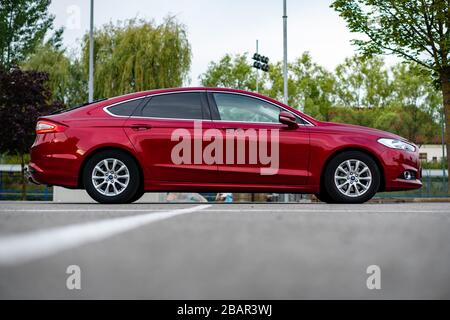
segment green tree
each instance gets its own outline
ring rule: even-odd
[[[191,49],[187,37],[185,26],[179,23],[172,17],[168,17],[162,24],[156,26],[154,22],[149,22],[142,20],[131,20],[117,25],[109,24],[94,32],[94,68],[95,72],[94,77],[94,98],[100,98],[121,95],[129,92],[147,90],[157,88],[175,87],[180,86],[187,80],[191,62]],[[83,69],[86,75],[88,71],[89,51],[89,39],[87,34],[84,38],[82,60]]]
[[[48,8],[50,4],[50,0],[2,0],[0,3],[0,64],[7,68],[13,64],[17,64],[28,56],[42,40],[47,31],[51,29],[54,17],[48,13]]]
[[[446,130],[447,154],[450,154],[450,2],[446,0],[422,0],[418,1],[398,0],[335,0],[331,6],[345,19],[350,31],[363,34],[366,38],[353,41],[365,55],[388,53],[394,54],[407,60],[415,62],[432,72],[436,81],[442,92]],[[450,163],[450,157],[446,160]]]
[[[203,86],[210,87],[225,87],[252,91],[256,91],[256,69],[253,69],[248,60],[247,53],[244,54],[239,54],[234,56],[227,54],[221,58],[218,62],[210,62],[206,71],[199,78]],[[261,71],[260,73],[260,84],[263,85],[264,80],[261,76]]]
[[[440,94],[433,85],[429,72],[419,65],[415,63],[401,63],[392,67],[393,80],[392,85],[393,89],[391,107],[396,108],[401,116],[399,120],[401,128],[399,134],[417,143],[422,143],[439,135],[440,131],[438,124],[439,118],[435,116],[442,110],[442,98]]]
[[[389,81],[388,72],[385,67],[383,59],[376,57],[370,59],[359,56],[354,56],[345,59],[344,63],[337,66],[335,71],[337,83],[336,87],[337,103],[344,106],[355,107],[382,107],[387,105],[392,92]]]
[[[0,119],[2,119],[2,124],[0,127],[0,153],[6,153],[17,156],[21,159],[22,175],[22,198],[25,199],[26,191],[26,183],[24,176],[25,155],[28,154],[30,148],[35,138],[35,128],[37,117],[50,113],[56,109],[60,108],[60,104],[52,102],[51,97],[51,93],[47,86],[48,74],[36,71],[26,71],[16,68],[5,69],[0,67],[0,109]]]
[[[35,51],[22,65],[24,70],[35,70],[45,72],[49,74],[49,78],[48,85],[52,94],[52,99],[60,101],[69,106],[80,104],[87,101],[87,81],[80,62],[76,57],[67,55],[65,50],[52,43],[48,42],[37,47]]]
[[[334,92],[335,80],[333,75],[322,67],[314,62],[307,51],[293,62],[288,64],[288,85],[289,95],[288,104],[300,109],[314,117],[320,120],[330,120],[331,109],[334,103]],[[283,81],[282,64],[279,62],[271,66],[267,81],[265,92],[272,97],[281,100],[283,96]]]

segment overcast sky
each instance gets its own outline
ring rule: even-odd
[[[189,41],[192,47],[191,85],[199,85],[198,76],[206,71],[208,63],[212,60],[216,61],[226,53],[242,53],[247,52],[251,54],[255,51],[256,39],[260,41],[260,53],[269,56],[272,62],[282,60],[283,49],[282,30],[282,0],[123,0],[95,0],[95,26],[100,26],[111,21],[124,20],[136,17],[155,20],[158,24],[168,14],[174,15],[187,26]],[[308,50],[315,61],[331,70],[345,58],[354,54],[356,49],[349,43],[354,36],[348,31],[344,22],[329,6],[332,1],[320,0],[288,0],[288,59],[291,60]],[[55,23],[57,27],[65,26],[64,42],[67,48],[79,49],[81,36],[89,29],[89,0],[53,0],[49,10],[56,16]]]

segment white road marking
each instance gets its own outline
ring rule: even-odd
[[[154,222],[180,215],[194,212],[208,208],[211,205],[200,205],[194,207],[161,212],[109,219],[48,229],[29,232],[0,238],[0,266],[10,266],[20,264],[44,257],[52,255],[62,251],[107,238],[145,225]]]
[[[407,209],[405,210],[401,209],[397,210],[368,210],[364,208],[360,209],[321,209],[318,207],[313,209],[291,209],[287,208],[281,209],[214,209],[203,210],[206,212],[292,212],[307,213],[316,212],[320,213],[322,212],[329,213],[327,212],[346,213],[395,213],[438,213],[438,210],[411,210]],[[96,209],[0,209],[0,213],[23,212],[94,212],[156,212],[164,212],[168,209]]]

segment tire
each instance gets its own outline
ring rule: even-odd
[[[323,181],[323,189],[331,200],[330,203],[363,203],[369,200],[375,195],[379,188],[380,184],[380,169],[371,156],[359,151],[347,151],[337,155],[330,161],[325,170]]]
[[[135,195],[129,202],[129,203],[133,203],[137,201],[143,196],[145,192],[143,188],[139,188]]]
[[[135,160],[130,156],[124,152],[117,150],[106,150],[93,155],[87,162],[84,168],[83,175],[83,180],[84,186],[88,194],[97,202],[107,204],[123,204],[132,202],[136,200],[140,192],[141,179],[139,169]]]
[[[333,201],[327,193],[323,190],[320,193],[314,194],[317,198],[318,199],[322,202],[327,203],[333,203],[336,201]]]

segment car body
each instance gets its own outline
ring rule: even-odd
[[[31,149],[31,160],[28,167],[30,178],[37,183],[82,189],[86,188],[98,202],[131,202],[147,191],[187,191],[270,192],[313,193],[326,202],[365,202],[376,192],[414,189],[421,188],[421,173],[417,147],[403,138],[391,133],[359,126],[319,121],[297,110],[270,98],[254,93],[235,89],[198,87],[194,88],[175,88],[140,92],[104,100],[71,110],[39,118],[36,139]],[[173,160],[173,149],[182,139],[173,139],[174,130],[183,129],[194,146],[199,123],[201,133],[210,132],[222,133],[225,140],[227,131],[260,133],[266,130],[277,133],[279,160],[277,174],[261,174],[261,164],[218,161],[219,163],[196,161],[181,163]],[[88,162],[103,152],[118,152],[126,156],[121,163],[134,162],[138,171],[138,181],[127,181],[127,185],[136,185],[135,195],[113,200],[113,196],[99,198],[85,186],[90,177],[97,179],[93,172],[84,174]],[[330,196],[334,191],[327,188],[329,177],[324,181],[327,169],[339,156],[343,159],[334,170],[337,176],[335,186],[352,183],[350,175],[362,168],[360,161],[371,168],[359,177],[374,182],[366,188],[376,187],[364,197]],[[98,173],[101,177],[112,163],[102,166],[100,155]],[[352,188],[348,193],[358,193],[364,189],[360,185],[364,183],[361,179],[359,185]],[[346,166],[342,154],[346,155],[351,164]],[[246,151],[246,161],[251,157],[249,146]],[[223,148],[224,158],[230,150]],[[251,138],[244,139],[244,143],[250,144]],[[201,153],[207,146],[203,142]],[[347,192],[344,186],[341,193]],[[116,159],[114,155],[107,159]]]

